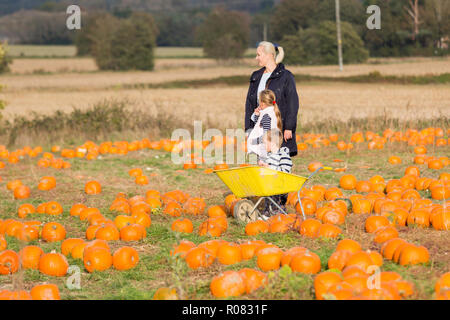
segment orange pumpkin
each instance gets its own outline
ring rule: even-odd
[[[22,268],[27,269],[36,269],[36,271],[39,267],[39,263],[41,255],[45,253],[43,251],[40,247],[36,246],[26,246],[20,250],[19,255],[21,263]]]
[[[80,244],[84,243],[84,240],[80,238],[69,238],[65,240],[64,240],[61,245],[61,253],[66,256],[67,256],[70,254],[74,247]]]
[[[83,259],[84,265],[87,271],[91,273],[94,271],[103,271],[111,267],[113,260],[111,253],[106,249],[98,247],[94,247],[96,248],[92,248],[84,253],[84,257]]]
[[[85,184],[85,193],[91,195],[93,195],[101,193],[102,187],[101,189],[101,184],[97,181],[90,181]]]
[[[13,192],[14,194],[14,198],[17,199],[25,199],[30,197],[30,189],[28,186],[24,185],[19,185],[19,186],[15,188]]]
[[[246,292],[246,285],[243,278],[238,272],[234,271],[226,271],[213,278],[210,285],[211,294],[216,297],[221,298],[234,297],[238,297]]]
[[[358,252],[362,250],[361,246],[357,241],[350,239],[343,239],[338,242],[336,249],[336,251],[343,250],[347,250],[353,253],[354,253]]]
[[[45,213],[49,215],[61,215],[63,212],[63,207],[58,202],[54,201],[51,201],[47,203],[45,207]]]
[[[102,224],[100,228],[97,231],[95,235],[96,239],[104,240],[109,241],[115,240],[119,240],[120,236],[119,232],[114,224]]]
[[[5,250],[1,252],[0,253],[0,275],[5,275],[12,274],[18,271],[20,264],[20,260],[19,256],[15,251],[9,250]]]
[[[332,224],[326,223],[324,224],[323,224],[319,227],[317,235],[318,237],[331,238],[335,238],[339,236],[342,232],[342,229]]]
[[[341,249],[336,251],[332,253],[328,260],[328,268],[331,269],[337,269],[342,271],[346,264],[349,259],[349,258],[355,253],[348,250]]]
[[[320,272],[321,266],[321,262],[319,256],[311,251],[307,250],[304,254],[296,255],[293,257],[289,265],[294,272],[299,272],[307,274],[315,274]]]
[[[120,235],[120,239],[123,241],[137,241],[141,240],[146,237],[146,231],[144,227],[142,225],[138,224],[129,224],[121,228],[119,233]]]
[[[70,215],[73,216],[79,216],[81,212],[82,211],[87,208],[87,206],[83,204],[79,203],[73,205],[70,210]]]
[[[36,212],[36,210],[34,206],[31,204],[27,203],[19,206],[18,211],[18,216],[23,219],[24,217],[25,219],[28,214],[32,214]]]
[[[365,228],[366,232],[370,233],[374,233],[377,229],[381,227],[388,226],[390,223],[388,219],[384,216],[375,216],[375,215],[367,218],[365,224]]]
[[[120,270],[128,270],[133,268],[138,264],[139,260],[139,255],[137,251],[133,248],[131,247],[121,247],[114,252],[113,257],[113,265],[115,269]]]
[[[254,255],[257,248],[262,245],[265,244],[264,241],[258,240],[254,240],[256,241],[248,241],[244,243],[241,243],[240,246],[243,260],[247,260],[252,259]]]
[[[196,247],[191,249],[186,253],[185,260],[189,268],[193,269],[197,269],[203,267],[207,267],[212,264],[215,258],[211,253],[210,251],[204,248],[198,247]]]
[[[39,271],[44,274],[52,276],[62,276],[66,275],[69,267],[69,265],[65,256],[59,253],[51,252],[52,253],[43,254],[39,262]]]
[[[171,228],[173,231],[185,233],[192,233],[193,231],[193,225],[191,220],[181,218],[183,219],[178,219],[173,222]]]
[[[399,257],[399,264],[402,265],[411,265],[421,263],[425,263],[429,261],[429,253],[427,249],[425,247],[421,246],[416,246],[412,245],[404,248],[401,253]]]
[[[340,275],[335,272],[327,271],[326,271],[317,275],[314,279],[314,287],[315,295],[317,300],[323,300],[324,298],[324,294],[326,294],[330,288],[334,285],[342,282],[342,279]]]
[[[193,242],[185,240],[182,240],[178,245],[174,246],[173,250],[170,251],[170,255],[173,256],[177,254],[179,254],[181,258],[184,258],[186,254],[188,251],[196,246]]]
[[[282,250],[276,247],[267,247],[261,249],[257,251],[257,264],[260,269],[265,272],[272,270],[277,270],[280,266],[283,253]]]
[[[355,189],[357,181],[356,177],[350,174],[346,174],[348,175],[343,175],[340,179],[340,180],[339,184],[342,189],[347,190],[351,190]]]
[[[42,285],[37,285],[33,287],[30,291],[30,294],[33,300],[60,300],[60,295],[59,290],[57,286],[53,284],[44,284]]]
[[[306,219],[301,224],[299,233],[304,236],[312,238],[316,238],[319,229],[322,224],[319,220],[313,219]]]
[[[265,233],[269,232],[269,225],[267,222],[260,220],[253,222],[248,222],[245,228],[245,233],[250,236],[252,236],[256,235],[260,233]]]
[[[38,185],[38,189],[43,191],[47,191],[52,189],[56,187],[56,180],[54,177],[50,176],[44,176],[46,177],[42,177]]]
[[[240,276],[244,279],[245,286],[246,290],[245,290],[247,294],[249,294],[258,289],[261,287],[265,286],[267,282],[267,276],[265,273],[252,269],[248,268],[244,268],[239,271]]]
[[[63,240],[66,236],[66,231],[64,227],[60,224],[56,222],[49,222],[44,225],[42,229],[42,234],[41,232],[42,239],[48,242],[54,242]]]
[[[242,259],[242,255],[241,248],[239,245],[232,243],[225,243],[218,247],[216,258],[217,256],[217,258],[220,264],[229,265],[234,264],[240,262]]]

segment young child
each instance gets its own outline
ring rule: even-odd
[[[259,96],[259,105],[255,110],[251,117],[251,119],[255,124],[248,137],[247,143],[248,153],[255,153],[258,160],[265,160],[267,156],[267,151],[263,143],[263,135],[269,130],[277,129],[282,133],[282,123],[281,114],[276,102],[276,97],[273,91],[269,90],[263,90]]]
[[[290,173],[292,169],[292,161],[290,157],[289,150],[287,147],[281,147],[283,140],[283,136],[281,131],[277,129],[266,131],[263,137],[263,142],[267,152],[267,156],[265,160],[259,160],[258,165],[284,172]],[[265,205],[265,209],[263,213],[262,219],[267,220],[270,216],[272,211],[277,211],[278,208],[270,201],[266,200]],[[287,193],[270,197],[285,211],[287,210],[285,206],[287,199]]]

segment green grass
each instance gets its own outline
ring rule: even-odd
[[[84,237],[88,224],[68,215],[70,208],[74,203],[82,202],[99,209],[106,218],[114,219],[117,214],[110,211],[109,207],[117,192],[126,192],[128,196],[143,195],[150,189],[156,189],[162,192],[178,189],[188,192],[192,196],[204,197],[207,205],[223,204],[223,194],[229,189],[214,175],[205,175],[202,169],[176,172],[181,166],[172,164],[169,155],[163,151],[145,150],[122,156],[107,155],[97,160],[71,159],[72,168],[66,170],[38,169],[35,164],[37,159],[25,159],[15,165],[7,164],[7,168],[0,170],[0,188],[5,191],[0,193],[0,219],[17,218],[17,209],[20,204],[28,202],[37,205],[45,201],[55,200],[61,203],[64,209],[63,215],[54,217],[36,214],[28,216],[25,220],[56,221],[62,223],[68,231],[67,237]],[[256,258],[228,266],[221,265],[217,262],[205,269],[191,270],[183,260],[169,255],[170,250],[183,239],[199,244],[212,238],[205,236],[199,236],[196,232],[207,216],[189,217],[193,222],[195,232],[191,234],[180,234],[169,229],[175,218],[162,214],[153,213],[152,224],[147,230],[147,236],[143,241],[127,243],[120,241],[110,242],[112,251],[124,245],[134,246],[139,252],[140,261],[135,269],[120,272],[112,268],[102,272],[86,273],[82,261],[69,258],[69,264],[78,266],[81,270],[81,290],[69,290],[66,285],[67,277],[58,278],[45,276],[35,270],[27,270],[11,276],[0,276],[0,288],[14,286],[29,289],[35,284],[47,282],[57,284],[64,299],[150,299],[159,287],[174,287],[186,299],[212,299],[209,286],[213,277],[226,270],[239,270],[243,268],[257,268]],[[307,175],[307,166],[311,161],[318,160],[327,165],[338,166],[348,165],[346,173],[354,174],[359,180],[366,180],[379,173],[387,180],[402,176],[405,168],[411,164],[413,154],[410,147],[387,144],[383,151],[369,151],[363,143],[349,153],[337,151],[335,146],[307,151],[294,158],[294,174]],[[246,235],[244,231],[245,226],[236,222],[232,217],[228,218],[228,229],[221,238],[228,241],[237,242],[258,239],[277,245],[284,250],[297,246],[306,247],[321,258],[321,271],[327,270],[327,261],[340,238],[349,237],[361,243],[364,249],[378,250],[379,246],[374,244],[371,236],[363,231],[361,218],[349,213],[343,226],[344,234],[338,239],[308,239],[293,231],[284,234],[268,233],[252,237]],[[405,279],[414,283],[416,291],[414,299],[432,299],[435,280],[448,269],[448,262],[442,254],[435,256],[434,252],[445,252],[446,233],[422,228],[402,228],[401,236],[414,243],[422,243],[430,249],[432,262],[425,265],[406,267],[385,260],[381,271],[396,271]],[[267,286],[240,298],[245,299],[314,299],[313,276],[293,272],[285,266],[277,271],[268,273],[269,281]],[[31,199],[17,201],[12,198],[10,191],[6,191],[6,182],[18,177],[32,189]],[[132,168],[150,166],[157,175],[147,186],[137,186],[127,172]],[[310,183],[336,187],[343,173],[325,172],[314,177]],[[57,180],[57,189],[47,192],[38,191],[36,187],[39,177],[53,174]],[[100,180],[104,189],[100,195],[88,196],[83,193],[84,183],[92,179]],[[42,247],[45,252],[59,251],[61,242],[49,243],[40,240],[31,243]],[[448,169],[435,171],[420,165],[421,175],[436,178]],[[7,236],[8,248],[17,251],[25,245],[13,237]],[[395,166],[386,164],[390,154],[397,154],[404,160],[403,164]],[[448,155],[448,147],[430,149],[430,154],[437,156]],[[343,159],[344,163],[333,163],[336,158]],[[345,196],[354,192],[346,191]]]
[[[71,58],[76,57],[76,47],[73,45],[8,45],[8,53],[14,58]],[[203,49],[199,47],[157,47],[155,50],[155,57],[161,59],[174,59],[191,58],[193,59],[204,58]],[[245,53],[245,57],[255,57],[256,49],[249,48]]]

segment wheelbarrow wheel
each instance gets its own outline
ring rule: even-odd
[[[260,214],[258,209],[256,208],[254,209],[255,206],[253,202],[249,200],[245,199],[241,200],[239,200],[235,205],[233,212],[233,215],[235,219],[242,223],[246,223],[256,221]]]

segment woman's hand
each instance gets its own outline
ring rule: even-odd
[[[290,130],[285,130],[284,133],[284,140],[286,141],[292,138],[292,131]]]

